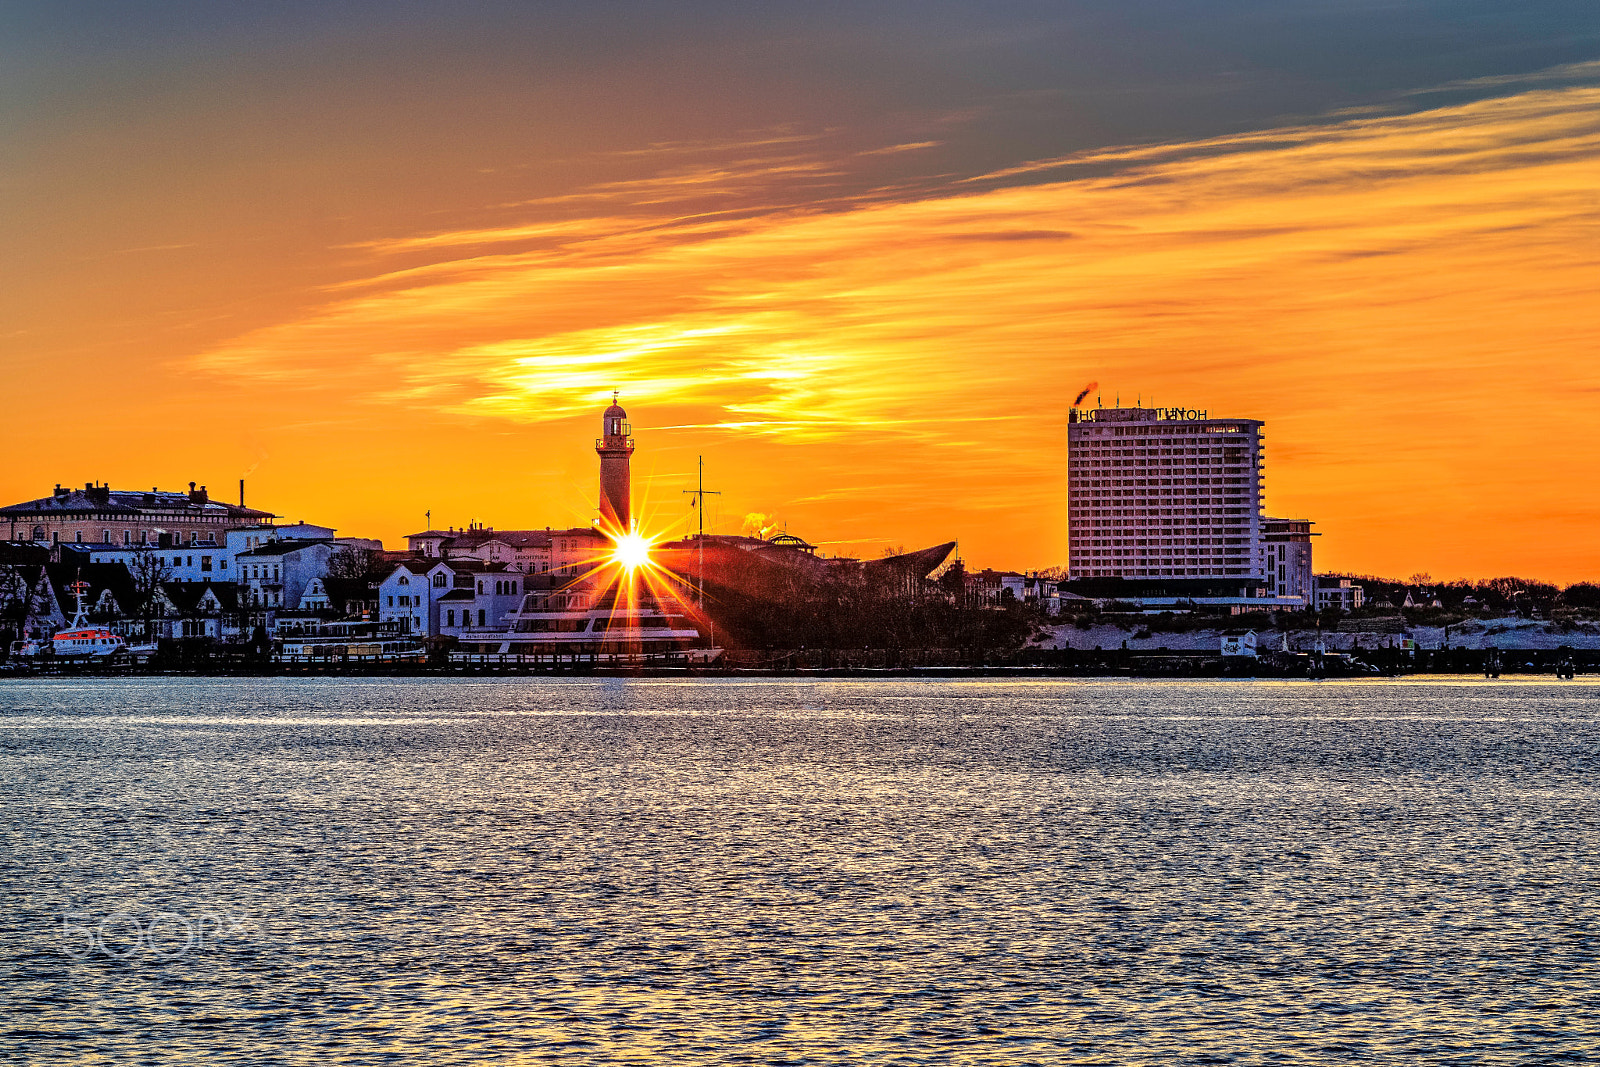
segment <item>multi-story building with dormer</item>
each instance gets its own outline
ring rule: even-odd
[[[229,529],[271,525],[274,514],[211,499],[205,487],[191,483],[189,492],[119,490],[89,482],[82,490],[57,486],[51,496],[0,508],[0,526],[7,540],[48,545],[62,543],[114,546],[221,546]]]

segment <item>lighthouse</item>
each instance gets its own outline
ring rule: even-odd
[[[615,392],[613,402],[603,413],[603,436],[596,441],[596,451],[600,458],[600,494],[599,505],[602,529],[613,537],[629,532],[631,515],[630,502],[630,458],[635,446],[625,410],[617,403]]]

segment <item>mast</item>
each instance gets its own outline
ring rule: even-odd
[[[705,610],[704,587],[704,550],[705,546],[704,497],[708,492],[712,495],[721,495],[720,491],[709,491],[704,489],[704,460],[702,454],[698,459],[698,489],[682,491],[693,495],[699,511],[699,533],[698,540],[699,554],[697,603],[708,625],[708,647],[714,647],[714,622]]]
[[[84,592],[90,588],[81,578],[68,587],[75,594],[75,615],[70,625],[71,629],[78,629],[87,625],[86,611],[83,602]]]

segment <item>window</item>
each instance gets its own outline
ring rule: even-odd
[[[478,625],[481,627],[486,625],[486,611],[483,609],[478,609]]]
[[[446,576],[442,571],[437,573],[433,577],[433,585],[436,587],[443,588],[446,584]]]
[[[202,556],[201,561],[200,570],[203,572],[210,572],[212,569],[212,556]]]
[[[447,612],[447,625],[453,627],[455,624],[455,612],[451,610]]]
[[[409,578],[403,575],[399,578],[398,583],[400,585],[409,585]]]
[[[74,539],[75,543],[82,543],[83,539],[82,531],[76,531],[74,535]]]
[[[387,598],[389,607],[393,607],[396,599],[392,595]]]

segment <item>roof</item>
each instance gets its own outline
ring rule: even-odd
[[[677,549],[688,549],[698,547],[702,542],[708,547],[719,545],[750,550],[766,547],[770,544],[764,539],[742,535],[705,534],[703,535],[691,535],[675,541],[664,542],[657,547]]]
[[[815,547],[797,536],[784,532],[774,536],[767,541],[767,545],[791,547],[814,552]]]
[[[276,517],[273,513],[212,500],[199,493],[191,494],[186,492],[117,490],[101,486],[87,486],[82,489],[59,489],[53,495],[0,508],[0,516],[19,521],[31,517],[64,516],[74,514],[125,514],[131,517],[152,512],[171,514],[176,512],[194,516],[222,516],[233,520],[268,519]]]
[[[458,601],[465,600],[470,601],[475,599],[475,593],[471,590],[463,587],[461,588],[453,588],[435,599],[441,602],[446,601]]]
[[[222,611],[232,611],[237,605],[237,587],[232,583],[171,582],[162,584],[162,592],[180,613],[191,614],[198,612],[198,605],[208,591],[215,596]]]
[[[50,548],[26,542],[18,542],[0,541],[0,564],[28,564],[41,565],[49,561]]]
[[[498,530],[491,528],[464,530],[431,530],[405,535],[408,539],[437,538],[453,547],[464,548],[473,548],[492,541],[498,541],[517,548],[547,547],[554,537],[588,536],[593,537],[604,536],[597,530],[590,527],[574,527],[565,529],[550,528],[535,530]]]
[[[279,557],[320,546],[332,549],[336,546],[329,540],[297,540],[271,541],[257,548],[236,553],[235,559],[273,557]]]
[[[489,562],[471,558],[452,557],[433,561],[429,569],[434,569],[443,565],[456,572],[481,573],[504,573],[511,570],[510,565],[502,562]]]
[[[108,589],[123,613],[133,611],[140,599],[132,578],[127,569],[119,563],[73,563],[47,563],[45,570],[62,611],[70,617],[77,602],[69,587],[81,579],[89,586],[84,603],[91,611],[102,594]]]
[[[863,570],[869,574],[886,570],[926,577],[941,565],[956,548],[956,542],[952,541],[915,551],[868,561],[863,564]]]

